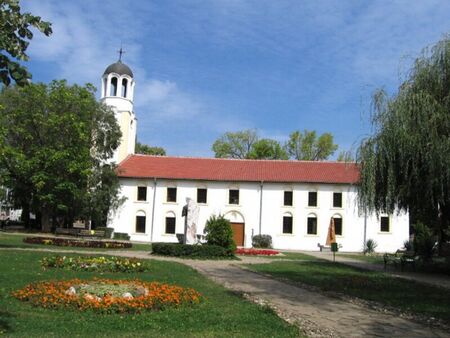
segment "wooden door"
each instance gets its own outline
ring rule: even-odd
[[[235,242],[237,246],[244,246],[244,223],[231,223],[231,225],[233,233],[233,239]]]

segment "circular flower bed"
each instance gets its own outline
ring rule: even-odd
[[[280,252],[275,250],[261,249],[255,249],[253,248],[249,249],[241,248],[237,248],[235,254],[238,255],[266,255],[264,256],[278,255],[279,253]]]
[[[140,312],[144,310],[161,310],[167,307],[198,304],[201,300],[201,296],[196,290],[155,282],[147,282],[136,280],[119,280],[97,279],[86,281],[74,279],[65,281],[53,281],[32,283],[20,290],[13,292],[13,296],[22,301],[26,301],[36,306],[47,308],[72,308],[80,310],[90,310],[109,313],[118,312]]]
[[[42,237],[27,237],[23,239],[23,242],[33,244],[53,245],[58,246],[80,247],[101,248],[119,249],[126,248],[131,248],[133,244],[125,242],[109,241],[87,240],[70,239],[64,238]]]
[[[148,270],[148,265],[138,259],[132,258],[106,257],[102,256],[100,257],[86,256],[70,257],[55,255],[56,256],[44,257],[41,261],[41,266],[45,268],[59,268],[68,270],[81,271],[106,272],[143,272]]]

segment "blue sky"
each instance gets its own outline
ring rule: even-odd
[[[36,33],[28,50],[31,60],[28,64],[34,82],[65,78],[71,83],[83,84],[89,82],[99,87],[104,68],[118,59],[117,51],[122,43],[126,53],[122,59],[135,73],[136,87],[134,100],[138,123],[138,140],[143,143],[164,147],[169,155],[212,156],[211,145],[223,132],[257,128],[260,135],[284,142],[292,131],[306,129],[332,133],[341,151],[354,147],[371,132],[369,121],[370,96],[376,88],[384,88],[393,93],[406,75],[411,64],[423,48],[433,44],[450,31],[450,1],[417,0],[409,1],[224,0],[113,1],[87,0],[70,1],[52,0],[23,0],[22,8],[53,23],[54,34],[48,38]]]

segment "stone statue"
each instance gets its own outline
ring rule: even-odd
[[[196,234],[199,214],[199,208],[196,202],[190,198],[186,198],[186,204],[183,208],[182,216],[185,216],[185,225],[184,244],[197,244],[197,238]]]

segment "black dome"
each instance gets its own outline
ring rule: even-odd
[[[116,73],[120,75],[128,75],[133,78],[133,74],[130,68],[125,64],[120,61],[116,61],[118,62],[112,64],[107,67],[103,75],[111,73]]]

